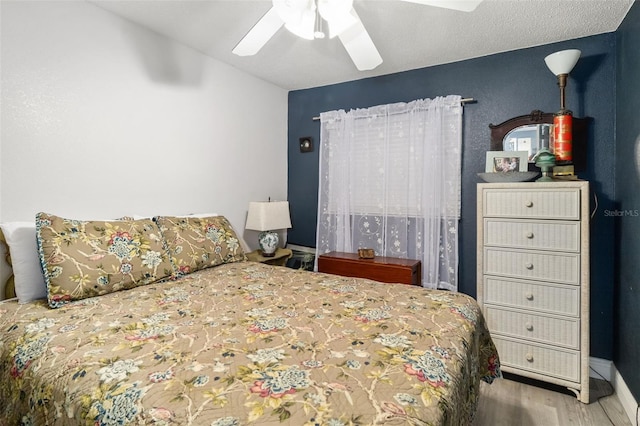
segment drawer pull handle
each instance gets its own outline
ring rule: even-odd
[[[531,270],[535,267],[534,266],[532,263],[526,263],[525,265],[526,269]]]
[[[526,360],[529,362],[533,362],[534,359],[532,354],[526,354]]]
[[[526,234],[526,238],[531,239],[535,238],[534,237],[534,234],[531,232],[527,232]]]
[[[526,207],[531,208],[533,206],[533,202],[531,201],[527,201],[525,204]]]
[[[531,331],[533,331],[533,325],[529,323],[528,322],[525,326],[526,330]]]
[[[534,299],[534,295],[532,293],[528,293],[525,295],[526,299],[530,301]]]

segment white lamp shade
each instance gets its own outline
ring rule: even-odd
[[[556,76],[564,74],[569,74],[577,62],[581,54],[581,51],[577,49],[570,49],[553,53],[544,58],[548,67]]]
[[[245,228],[249,230],[262,231],[270,231],[288,228],[291,228],[291,223],[289,209],[289,203],[286,201],[277,201],[275,202],[250,202],[246,224]]]

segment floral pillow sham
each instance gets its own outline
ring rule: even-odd
[[[153,219],[158,226],[169,250],[169,254],[176,275],[182,276],[198,270],[222,264],[246,260],[246,256],[238,238],[229,221],[223,216],[200,217],[196,216],[179,217],[169,216],[158,216]]]
[[[97,296],[150,283],[169,278],[173,275],[173,269],[165,245],[157,228],[151,219],[107,221],[87,221],[67,219],[42,212],[36,215],[36,230],[39,255],[47,288],[47,297],[49,305],[54,309],[72,301]]]

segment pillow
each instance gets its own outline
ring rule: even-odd
[[[202,269],[226,263],[246,260],[245,254],[231,225],[224,216],[203,217],[195,216],[180,217],[172,216],[158,216],[154,218],[168,247],[170,258],[176,274],[180,276]]]
[[[47,294],[45,282],[40,263],[36,238],[36,227],[34,222],[7,222],[0,225],[6,241],[9,247],[11,258],[14,277],[15,293],[20,303],[26,303],[35,300],[45,298]]]
[[[59,307],[71,301],[101,295],[158,281],[171,276],[173,270],[163,241],[152,219],[105,221],[84,221],[67,219],[44,213],[37,213],[36,218],[37,240],[40,259],[47,287],[47,296],[50,307]]]

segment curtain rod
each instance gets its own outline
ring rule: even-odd
[[[463,105],[467,103],[474,103],[477,101],[473,98],[464,98],[460,100],[460,103]],[[321,120],[319,116],[316,116],[311,119],[315,121]]]

